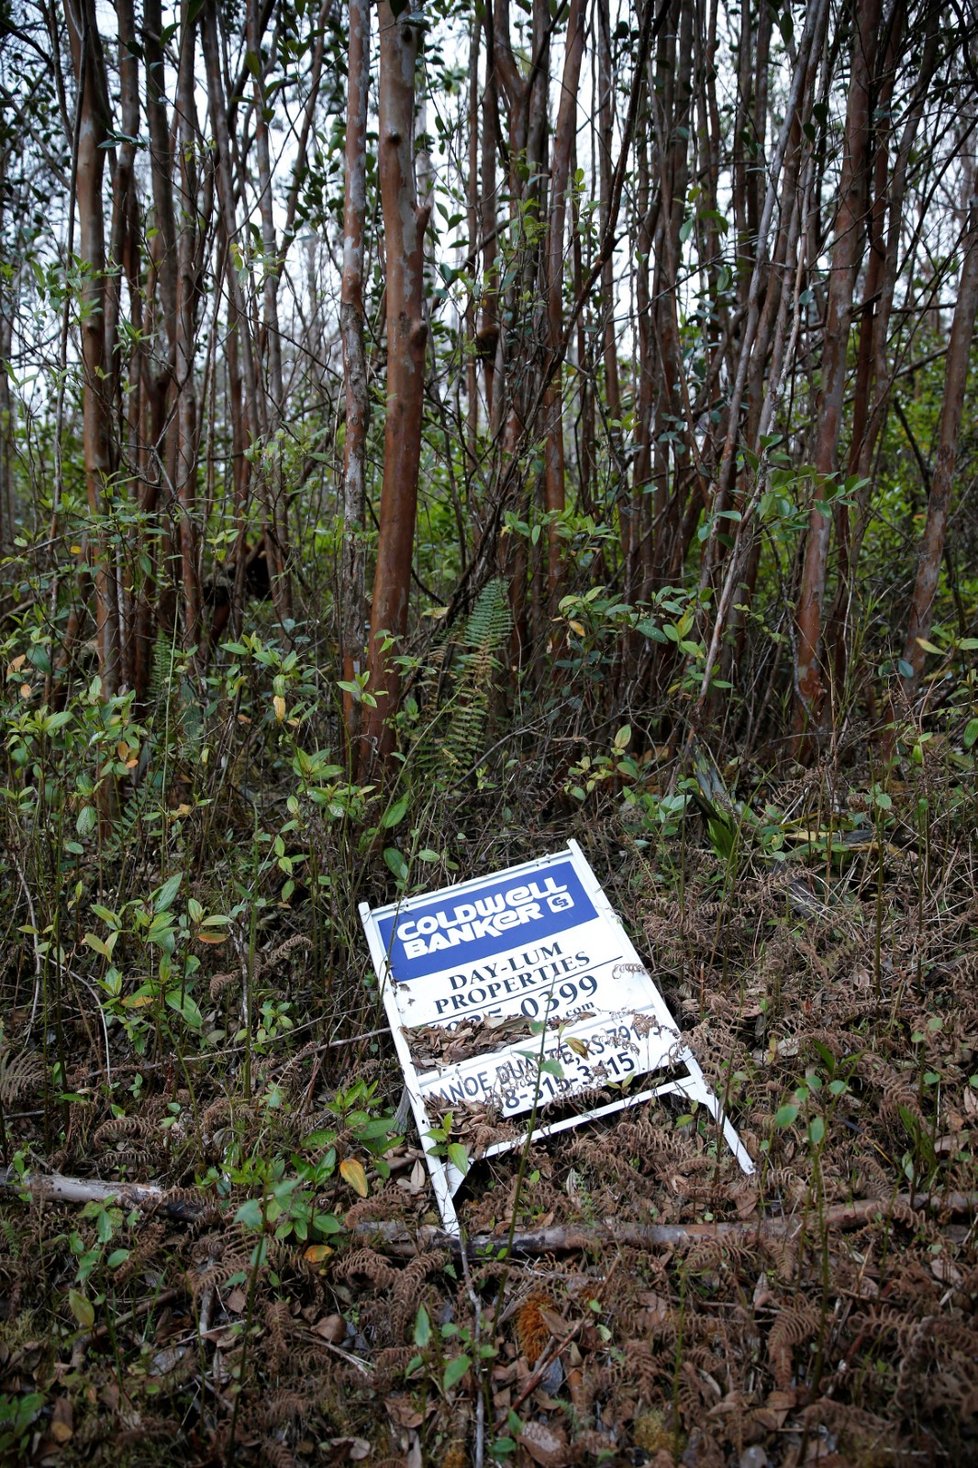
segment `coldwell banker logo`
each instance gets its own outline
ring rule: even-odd
[[[569,860],[530,876],[497,879],[452,901],[450,892],[440,894],[421,905],[413,905],[396,916],[381,919],[379,924],[396,980],[403,981],[438,971],[457,962],[476,961],[516,945],[534,941],[595,918],[597,914]]]

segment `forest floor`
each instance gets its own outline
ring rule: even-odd
[[[751,797],[756,812],[778,810],[779,840],[761,842],[745,828],[726,841],[691,813],[671,840],[640,841],[610,798],[599,808],[509,821],[475,802],[452,819],[493,835],[470,841],[467,876],[580,841],[759,1168],[747,1180],[706,1119],[668,1102],[634,1109],[474,1167],[459,1198],[464,1231],[491,1241],[463,1257],[440,1238],[416,1135],[390,1135],[402,1081],[350,909],[347,946],[321,938],[322,904],[269,905],[254,932],[252,1044],[234,1036],[242,972],[218,945],[205,945],[194,1043],[172,1045],[166,1009],[111,1009],[83,967],[93,948],[76,937],[57,1017],[44,1026],[30,941],[12,933],[2,975],[0,1061],[4,1162],[14,1164],[0,1206],[0,1462],[64,1464],[492,1464],[863,1465],[978,1462],[978,1234],[974,1210],[978,1135],[978,964],[973,777],[934,774],[925,807],[917,786],[928,770],[888,794],[854,776],[832,789],[832,829],[820,776],[805,772]],[[163,1203],[41,1201],[15,1182],[24,1173],[160,1185]],[[52,1053],[71,1057],[52,1093]]]

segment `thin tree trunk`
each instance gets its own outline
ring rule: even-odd
[[[197,417],[196,388],[194,379],[197,290],[198,172],[195,160],[198,138],[194,92],[196,83],[194,66],[196,19],[190,20],[192,0],[182,0],[176,103],[181,207],[181,220],[177,240],[176,345],[175,365],[177,438],[175,476],[175,489],[179,515],[178,537],[185,648],[191,649],[200,647],[202,598],[199,559],[199,529],[197,521]]]
[[[140,339],[141,318],[139,205],[134,170],[135,147],[140,128],[139,72],[133,0],[116,0],[119,47],[120,108],[121,134],[113,180],[113,210],[109,257],[113,268],[106,314],[106,343],[117,343],[123,278],[127,286],[129,319],[134,344],[130,358],[125,405],[121,399],[125,363],[118,349],[111,352],[111,367],[106,386],[112,402],[118,404],[122,472],[130,487],[130,500],[139,504],[139,478],[142,455],[139,440],[144,347]],[[137,667],[135,573],[136,547],[124,559],[129,572],[120,576],[118,586],[122,679],[128,687],[134,687]]]
[[[110,114],[94,0],[64,0],[80,109],[77,156],[76,187],[79,222],[79,256],[85,270],[81,293],[81,329],[83,380],[83,449],[88,508],[96,522],[94,558],[95,613],[98,656],[103,696],[110,697],[118,691],[121,674],[121,643],[118,610],[118,585],[112,539],[103,521],[111,503],[115,465],[111,429],[111,404],[106,392],[109,355],[105,336],[106,274],[102,185]]]
[[[746,317],[728,411],[728,421],[717,478],[712,521],[701,564],[700,584],[703,589],[711,583],[719,549],[718,537],[723,523],[720,513],[729,507],[736,467],[736,450],[740,435],[740,419],[766,288],[770,255],[769,237],[780,193],[785,156],[799,111],[811,95],[817,59],[828,16],[828,0],[817,0],[806,11],[804,31],[800,40],[785,115],[775,150],[767,170],[768,183],[760,218],[755,253],[746,300]]]
[[[479,176],[480,144],[479,115],[479,66],[481,23],[479,16],[472,16],[469,41],[467,119],[468,135],[466,191],[466,216],[469,256],[475,263],[479,252],[479,211],[480,199]],[[464,315],[466,451],[471,464],[477,462],[478,435],[480,418],[478,384],[479,366],[479,344],[477,336],[477,302],[472,292],[467,298]]]
[[[883,125],[876,158],[872,220],[872,251],[863,294],[856,387],[853,396],[853,420],[847,473],[863,482],[856,488],[854,514],[845,509],[845,535],[841,538],[838,584],[825,637],[833,645],[836,685],[841,687],[847,665],[847,625],[856,585],[856,569],[868,517],[871,488],[871,464],[889,403],[893,377],[887,358],[887,342],[898,275],[899,251],[907,186],[907,171],[939,55],[937,23],[933,23],[927,35],[917,81],[892,170],[888,171],[888,129]],[[892,81],[891,68],[904,38],[905,10],[901,4],[889,45],[891,56],[883,70],[887,91],[876,110],[888,119]]]
[[[567,211],[567,189],[576,133],[578,102],[577,94],[584,49],[585,17],[584,0],[571,0],[550,180],[550,209],[546,261],[547,317],[547,338],[549,350],[555,354],[559,349],[562,335],[564,239]],[[544,412],[547,431],[545,450],[545,506],[548,513],[548,549],[547,572],[548,614],[555,615],[561,580],[561,542],[558,518],[565,508],[565,478],[561,376],[559,370],[553,376],[544,396]]]
[[[340,320],[343,354],[346,410],[342,504],[343,535],[341,549],[339,632],[342,678],[352,685],[360,674],[364,643],[365,598],[364,537],[366,449],[369,403],[365,350],[362,280],[366,194],[366,160],[370,51],[370,13],[368,0],[349,0],[348,99],[345,164],[344,244]],[[343,694],[344,715],[351,752],[358,732],[360,706],[348,688]]]
[[[277,293],[280,276],[277,235],[275,222],[268,126],[265,117],[266,101],[260,63],[253,76],[254,96],[255,152],[258,174],[258,200],[264,260],[262,287],[262,336],[264,343],[265,367],[264,381],[258,388],[264,390],[268,436],[273,441],[284,407],[284,387]],[[292,604],[288,563],[288,506],[281,471],[281,456],[278,445],[271,442],[262,485],[266,501],[267,531],[265,543],[271,578],[272,594],[278,619],[285,624],[292,616]],[[256,0],[247,0],[247,42],[255,56],[260,57],[261,20]],[[274,472],[276,482],[269,482]]]
[[[871,122],[871,97],[880,19],[880,0],[863,0],[854,7],[850,82],[838,209],[836,214],[822,357],[822,383],[818,401],[815,467],[819,480],[810,514],[797,612],[797,643],[795,673],[794,732],[800,736],[819,727],[823,715],[825,690],[821,663],[822,611],[826,590],[831,517],[818,506],[836,476],[847,365],[847,351],[853,298],[866,223]]]
[[[372,598],[368,650],[368,686],[372,699],[365,718],[364,762],[368,767],[376,755],[385,757],[393,747],[392,716],[399,704],[400,676],[396,658],[406,626],[417,506],[427,331],[423,306],[423,242],[429,211],[417,202],[413,134],[416,62],[419,34],[412,11],[394,16],[388,0],[380,0],[379,169],[386,244],[387,340],[387,378],[384,465],[377,558]]]
[[[969,181],[968,222],[962,245],[963,261],[948,347],[936,461],[931,481],[926,521],[921,544],[903,654],[912,671],[902,679],[903,692],[909,700],[919,685],[926,650],[921,644],[929,639],[945,538],[949,498],[953,482],[959,436],[978,301],[978,198],[975,194],[976,174],[972,167]]]
[[[248,509],[252,483],[252,461],[247,451],[260,436],[260,398],[256,351],[243,283],[232,255],[238,245],[236,201],[231,169],[230,113],[224,91],[216,6],[210,3],[203,11],[201,33],[208,94],[208,109],[216,143],[216,187],[221,210],[221,271],[227,286],[228,308],[227,366],[234,474],[237,538],[233,554],[234,582],[231,592],[230,622],[232,634],[237,635],[243,611],[245,573],[249,551],[247,540]]]

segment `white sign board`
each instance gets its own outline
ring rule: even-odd
[[[532,1134],[533,1140],[659,1096],[676,1094],[706,1106],[746,1174],[755,1167],[676,1027],[666,1005],[575,841],[561,853],[374,910],[362,903],[360,912],[446,1230],[459,1231],[453,1197],[463,1177],[429,1135],[446,1112],[489,1108],[503,1120],[532,1112],[545,1118]],[[546,1108],[626,1082],[632,1086],[609,1102],[546,1124]],[[480,1155],[488,1156],[523,1145],[526,1135],[489,1145]],[[634,1089],[637,1077],[660,1077],[651,1089]]]

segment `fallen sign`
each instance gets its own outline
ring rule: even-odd
[[[675,1024],[667,1006],[575,841],[563,851],[503,871],[375,909],[361,903],[360,912],[445,1230],[456,1235],[460,1226],[453,1199],[465,1175],[447,1155],[441,1117],[471,1107],[506,1120],[642,1077],[665,1076],[649,1089],[622,1093],[613,1100],[481,1148],[479,1158],[489,1157],[656,1098],[676,1094],[706,1107],[744,1172],[754,1173],[754,1165]]]

